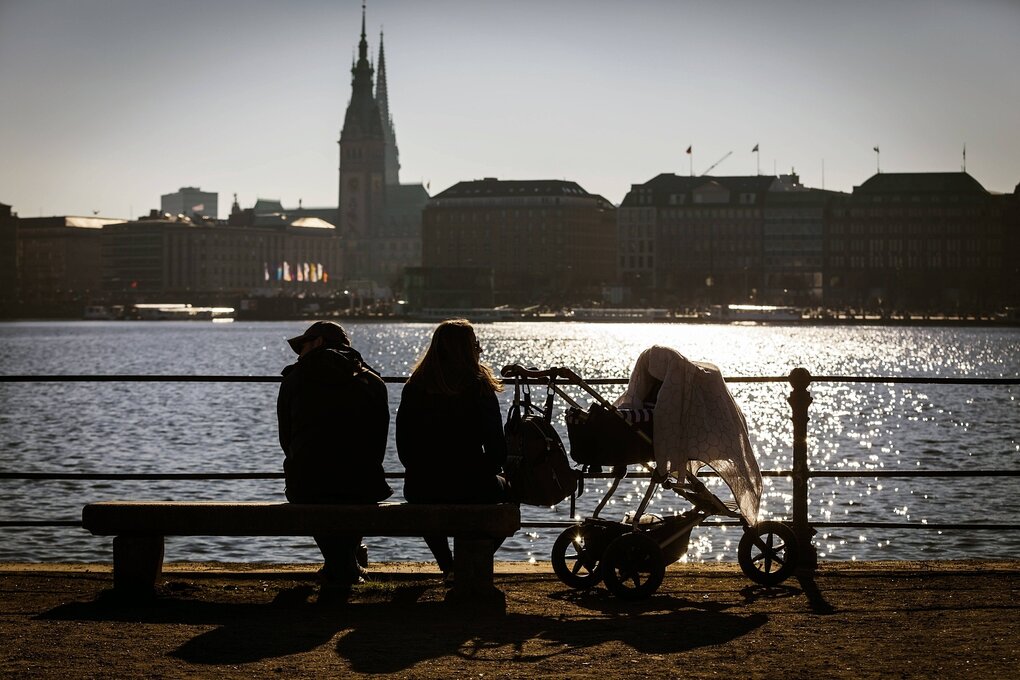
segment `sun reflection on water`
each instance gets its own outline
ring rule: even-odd
[[[276,439],[275,384],[123,383],[0,384],[0,452],[8,469],[30,472],[226,472],[279,471],[281,456]],[[1020,375],[1020,331],[1008,329],[545,323],[477,324],[484,359],[496,368],[514,362],[537,367],[566,366],[587,379],[627,377],[638,354],[653,343],[673,347],[692,359],[713,362],[728,376],[785,376],[798,365],[817,375],[995,377]],[[861,472],[930,469],[1020,469],[1020,422],[1015,387],[822,383],[811,385],[809,448],[812,468]],[[90,323],[0,323],[0,362],[10,374],[114,374],[275,375],[294,358],[284,340],[300,332],[305,323]],[[807,512],[815,521],[894,522],[1019,522],[1020,499],[1014,479],[880,478],[812,478]],[[85,502],[118,497],[211,500],[282,500],[282,484],[272,479],[228,482],[119,482],[61,483],[58,493],[39,494],[24,484],[0,485],[3,514],[34,519],[66,519]],[[826,559],[903,559],[1020,554],[1018,534],[825,528],[815,537]],[[761,469],[791,470],[791,430],[788,383],[729,383],[746,416]],[[428,342],[433,324],[348,323],[354,344],[383,375],[405,376]],[[317,560],[315,549],[302,540],[244,540],[210,538],[173,542],[174,559],[230,559]],[[108,559],[109,547],[76,535],[24,530],[0,543],[0,559]],[[704,526],[695,528],[686,560],[734,560],[736,530]],[[505,559],[546,560],[557,529],[539,528],[508,539],[500,553]],[[762,517],[789,518],[792,510],[792,482],[788,476],[764,477]],[[369,540],[374,559],[429,559],[421,541]],[[648,481],[627,480],[602,516],[618,519],[638,505]],[[687,502],[661,490],[653,495],[649,512],[673,516],[689,507]],[[609,482],[590,479],[573,516],[588,517]],[[550,508],[524,508],[526,521],[568,520],[569,503]],[[623,391],[623,385],[599,385],[597,391],[611,400]],[[556,403],[554,419],[566,443],[562,402]],[[400,471],[392,439],[386,461],[387,470]],[[391,418],[399,402],[400,385],[390,385]],[[584,406],[592,399],[580,389],[569,390]],[[728,498],[718,479],[709,479],[709,487]],[[513,390],[503,393],[504,413]]]

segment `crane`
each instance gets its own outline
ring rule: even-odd
[[[707,175],[711,171],[729,157],[732,153],[732,151],[729,151],[722,157],[717,161],[710,166],[703,172],[702,171],[701,176]]]

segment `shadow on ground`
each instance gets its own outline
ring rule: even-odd
[[[628,603],[603,595],[555,592],[547,596],[577,605],[568,613],[552,616],[516,611],[504,616],[470,616],[442,602],[420,600],[428,587],[420,584],[395,584],[380,602],[354,602],[316,603],[311,586],[301,585],[280,591],[271,602],[213,602],[197,599],[184,589],[146,603],[128,602],[105,594],[90,602],[66,603],[39,615],[39,619],[122,622],[141,626],[161,624],[216,626],[179,646],[170,655],[190,663],[206,665],[241,664],[309,652],[335,640],[335,652],[350,663],[351,670],[363,673],[401,672],[423,661],[454,655],[465,660],[534,662],[611,642],[622,642],[641,654],[671,654],[705,646],[724,644],[757,629],[768,621],[766,614],[743,614],[726,611],[727,607],[660,594],[640,603]]]

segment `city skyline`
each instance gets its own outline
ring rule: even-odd
[[[971,3],[907,0],[886,8],[884,3],[723,2],[543,3],[407,2],[372,0],[366,14],[371,54],[378,55],[380,27],[385,29],[388,90],[399,145],[402,182],[425,182],[433,195],[460,181],[484,178],[569,180],[618,204],[631,186],[665,172],[700,174],[719,160],[713,175],[746,175],[797,172],[805,185],[848,192],[873,174],[880,158],[882,172],[958,172],[966,144],[967,170],[990,191],[1011,192],[1020,178],[1020,137],[1014,114],[1020,107],[1020,87],[1010,65],[1020,61],[1020,46],[1011,36],[1020,19],[1020,5],[989,0]],[[360,31],[361,0],[166,2],[107,0],[0,3],[0,150],[0,199],[24,216],[92,213],[129,219],[159,206],[160,196],[190,185],[220,194],[220,216],[225,216],[234,192],[245,207],[259,198],[280,199],[286,207],[335,207],[339,132],[350,91],[350,65]]]

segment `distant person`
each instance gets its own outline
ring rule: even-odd
[[[507,454],[497,393],[503,390],[502,384],[489,367],[480,362],[480,347],[473,328],[467,320],[443,321],[435,330],[429,347],[415,366],[403,390],[396,420],[396,441],[399,458],[406,469],[404,495],[410,503],[454,503],[477,504],[509,501],[509,487],[501,472]],[[446,536],[424,536],[441,570],[449,579],[453,571],[453,556]]]
[[[285,455],[286,497],[292,503],[345,504],[377,503],[393,493],[384,477],[383,462],[388,438],[389,412],[387,390],[383,381],[352,347],[346,331],[336,322],[319,321],[312,324],[303,334],[287,341],[299,357],[297,362],[284,368],[277,406],[280,442]],[[314,536],[324,559],[320,580],[325,587],[345,587],[364,581],[365,570],[357,558],[362,536]]]

